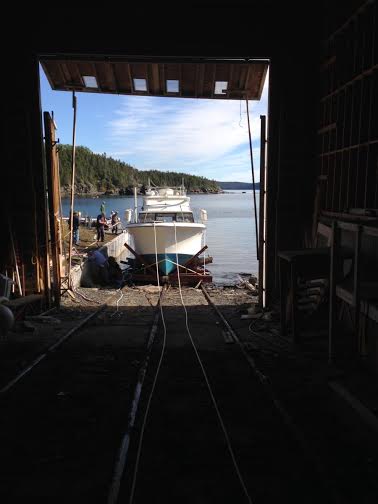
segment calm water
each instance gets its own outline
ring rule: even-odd
[[[206,209],[208,214],[206,237],[206,242],[209,248],[207,253],[213,257],[213,264],[209,264],[208,268],[212,273],[215,282],[221,284],[231,284],[236,282],[238,273],[257,273],[258,269],[255,246],[255,230],[253,212],[253,196],[252,191],[235,191],[214,195],[190,195],[192,209],[197,220],[201,208]],[[106,214],[108,218],[112,210],[117,211],[123,221],[125,209],[134,207],[134,201],[132,195],[122,197],[103,197],[97,198],[77,197],[75,201],[75,209],[82,212],[82,216],[96,217],[100,210],[100,204],[105,200]],[[67,216],[69,212],[69,199],[65,197],[62,201],[64,215]],[[140,196],[137,201],[140,207],[143,202]],[[257,207],[259,202],[259,196],[257,192]]]

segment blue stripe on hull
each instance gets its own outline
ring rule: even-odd
[[[168,275],[177,269],[175,263],[177,262],[176,253],[171,254],[170,253],[166,254],[157,254],[160,272],[164,275]],[[178,263],[183,264],[193,256],[189,254],[178,254]],[[156,258],[155,254],[144,254],[144,256],[150,264],[156,264]]]

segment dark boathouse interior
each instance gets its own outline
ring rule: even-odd
[[[41,107],[39,74],[41,66],[53,90],[71,93],[88,92],[170,97],[164,80],[178,81],[181,98],[258,100],[269,70],[269,107],[261,141],[260,183],[258,304],[261,314],[271,314],[265,320],[272,346],[260,352],[260,365],[275,391],[276,398],[290,413],[283,422],[306,454],[306,463],[314,466],[310,480],[315,487],[318,476],[323,486],[315,491],[297,480],[296,493],[283,481],[293,476],[280,458],[281,475],[276,497],[290,496],[290,502],[378,503],[377,469],[378,379],[378,9],[377,0],[347,2],[312,2],[308,3],[250,2],[249,7],[192,7],[168,21],[137,9],[122,19],[109,6],[97,20],[85,20],[85,12],[44,16],[29,23],[18,42],[17,51],[6,51],[3,69],[8,80],[2,108],[3,160],[0,206],[4,222],[0,248],[1,300],[18,323],[60,307],[63,296],[67,296],[67,278],[62,272],[56,217],[59,206],[58,145],[51,119]],[[24,502],[27,497],[40,498],[39,502],[119,502],[133,496],[135,480],[126,475],[117,491],[91,494],[89,481],[74,494],[62,489],[71,486],[71,460],[62,460],[64,486],[57,475],[38,459],[31,475],[13,468],[3,474],[3,502]],[[33,387],[13,393],[7,385],[40,355],[25,353],[34,335],[12,342],[12,332],[4,334],[0,343],[1,397],[5,410],[0,443],[10,458],[11,447],[7,445],[7,428],[19,414],[28,424],[27,408],[32,408]],[[202,487],[178,490],[166,475],[173,494],[158,495],[137,489],[135,502],[249,502],[253,502],[253,482],[238,475],[250,492],[228,489],[224,495],[207,493]],[[256,502],[274,502],[274,491],[267,490],[272,481],[256,462],[241,463],[241,473],[261,471]],[[26,428],[36,445],[45,432],[31,421],[32,427]],[[337,414],[327,410],[329,402],[342,418],[340,429],[328,431]],[[315,431],[332,433],[321,438],[325,450],[317,454]],[[240,428],[240,460],[249,428]],[[75,471],[89,472],[84,458],[75,462]],[[227,82],[227,93],[214,93],[216,82]],[[6,277],[13,278],[12,292],[6,296]],[[7,325],[8,312],[1,314],[2,329]],[[86,83],[82,76],[93,76],[96,85]],[[38,485],[43,472],[47,481],[42,490]],[[47,381],[54,372],[53,366],[43,376]],[[57,419],[61,403],[56,402],[54,414]],[[146,83],[140,88],[135,87],[135,79]],[[47,459],[57,463],[52,450]],[[149,476],[144,485],[157,483]],[[279,353],[284,347],[284,357],[270,357]],[[34,461],[30,451],[25,460]]]

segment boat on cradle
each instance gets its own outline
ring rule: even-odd
[[[133,214],[137,222],[126,224],[126,230],[132,238],[134,250],[139,256],[143,256],[150,265],[156,264],[156,257],[161,274],[168,275],[177,269],[177,263],[183,265],[195,255],[201,251],[202,241],[206,227],[203,222],[208,218],[205,210],[201,210],[201,222],[194,222],[194,217],[190,205],[190,198],[186,194],[184,185],[177,187],[148,187],[143,198],[143,206],[138,216],[136,209]],[[126,220],[130,221],[131,211],[127,210]]]

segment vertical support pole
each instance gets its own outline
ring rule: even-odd
[[[362,347],[360,335],[360,322],[361,310],[360,287],[360,263],[361,241],[361,225],[356,225],[355,238],[354,263],[354,274],[353,297],[353,302],[355,309],[355,330],[359,352],[361,353]]]
[[[30,108],[25,108],[25,124],[28,130],[28,138],[29,162],[31,177],[31,188],[34,193],[33,204],[33,211],[34,215],[33,224],[35,235],[35,243],[34,248],[36,272],[36,283],[33,287],[39,292],[43,292],[47,306],[49,307],[51,303],[50,247],[49,232],[46,169],[44,151],[42,117],[39,69],[39,63],[37,58],[34,56],[28,64],[29,69],[27,71],[31,78],[30,85],[26,86],[30,89]]]
[[[71,274],[72,256],[73,234],[73,218],[74,200],[75,178],[75,160],[76,138],[76,118],[77,102],[75,92],[73,92],[72,97],[72,104],[74,112],[73,119],[73,134],[72,147],[71,170],[71,193],[70,212],[70,216],[69,255],[68,280],[68,285],[71,289]]]
[[[265,240],[265,235],[264,231],[265,225],[265,171],[266,149],[266,116],[261,114],[260,119],[261,123],[260,144],[260,181],[259,214],[259,242],[260,246],[258,279],[259,303],[261,306],[265,307],[265,295],[264,272],[264,262]]]
[[[290,281],[292,293],[292,307],[291,305],[292,313],[292,339],[294,344],[297,344],[299,340],[298,335],[297,312],[297,272],[296,263],[295,259],[293,259],[290,266]]]
[[[54,302],[57,307],[60,303],[61,283],[60,258],[59,227],[58,221],[59,209],[59,196],[58,192],[59,188],[58,177],[58,159],[55,135],[55,124],[52,118],[48,112],[44,112],[45,142],[46,168],[48,194],[49,222],[51,252],[53,275],[53,282]]]
[[[254,206],[255,224],[256,246],[256,255],[258,261],[259,259],[259,247],[258,234],[257,211],[256,202],[255,181],[254,170],[253,157],[252,144],[250,124],[249,111],[248,96],[246,96],[247,119],[248,123],[249,144],[250,150],[251,169],[252,173],[253,190]]]
[[[286,327],[286,302],[285,289],[286,285],[284,286],[285,277],[286,273],[286,263],[284,266],[284,260],[280,257],[278,257],[279,271],[279,278],[280,300],[280,318],[281,332],[281,336],[285,337],[287,332]]]
[[[138,211],[137,194],[137,187],[134,187],[134,220],[136,224],[138,221]]]
[[[332,229],[330,261],[330,276],[329,299],[329,324],[328,347],[328,364],[332,364],[333,360],[333,350],[334,330],[334,326],[336,321],[335,310],[336,282],[336,252],[338,236],[338,231],[337,222],[333,219],[332,225]]]
[[[59,155],[57,158],[58,165],[57,163],[58,184],[59,207],[59,218],[60,222],[59,237],[60,249],[63,253],[65,259],[66,261],[66,251],[64,242],[62,234],[63,234],[63,220],[62,201],[61,194],[60,173],[60,164]],[[66,272],[64,272],[64,276],[66,276]],[[66,263],[65,266],[66,268]]]
[[[9,220],[8,219],[8,224],[10,237],[12,250],[15,268],[17,282],[17,286],[19,291],[20,296],[23,296],[23,292],[21,282],[19,270],[18,265],[17,256],[15,248],[12,230],[12,228]]]

